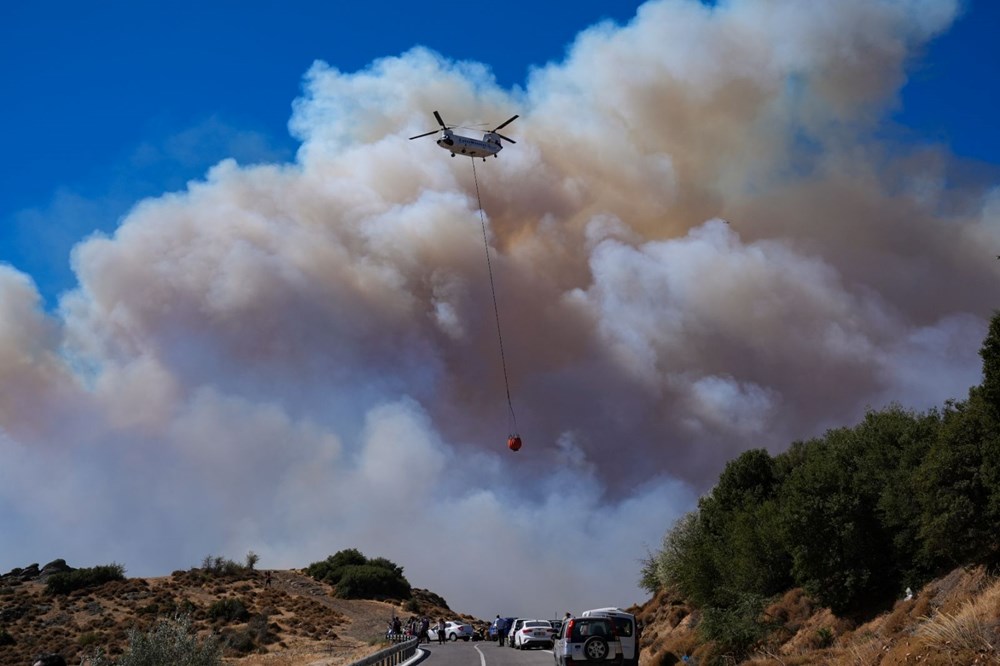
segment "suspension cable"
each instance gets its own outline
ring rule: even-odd
[[[493,301],[502,367],[509,413],[508,418],[508,424],[511,434],[517,434],[516,419],[511,398],[508,376],[505,359],[494,277],[492,271],[485,219],[476,169],[475,158],[471,158],[483,235],[488,270]]]

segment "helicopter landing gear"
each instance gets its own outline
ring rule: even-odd
[[[455,153],[451,153],[451,157],[454,157],[455,155]]]

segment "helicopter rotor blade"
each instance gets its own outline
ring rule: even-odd
[[[439,113],[436,109],[433,113],[433,114],[443,129],[448,129],[448,127],[444,122]]]
[[[433,131],[410,137],[410,140],[417,139],[415,138],[420,138],[431,135],[436,134],[442,130],[433,130]]]
[[[493,132],[497,132],[496,131],[501,129],[519,117],[519,115],[515,115],[510,118],[501,124],[494,128]]]
[[[516,141],[505,136],[495,131],[492,133],[495,134],[502,139],[506,140],[512,144],[516,144]]]

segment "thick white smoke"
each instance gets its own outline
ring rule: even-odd
[[[138,203],[112,236],[82,239],[71,256],[80,285],[47,314],[28,275],[0,266],[0,566],[60,557],[80,565],[120,560],[137,576],[196,566],[207,553],[238,558],[252,548],[266,567],[302,566],[348,546],[401,563],[413,584],[435,590],[462,612],[540,615],[643,600],[637,585],[639,560],[739,451],[762,446],[774,451],[893,401],[921,410],[963,394],[980,379],[977,350],[998,297],[995,250],[1000,244],[997,194],[949,187],[949,156],[937,149],[886,144],[874,138],[920,48],[955,19],[956,1],[853,0],[817,5],[788,0],[734,0],[710,8],[692,0],[645,3],[628,26],[599,25],[580,35],[564,62],[535,70],[523,90],[501,90],[483,65],[456,63],[420,48],[349,74],[316,62],[289,125],[302,144],[294,163],[248,166],[225,160],[187,190]],[[525,449],[506,452],[507,410],[472,165],[410,135],[433,128],[435,108],[452,124],[522,118],[504,130],[519,142],[478,165],[514,404]]]

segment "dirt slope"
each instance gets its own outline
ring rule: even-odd
[[[186,613],[199,635],[217,634],[226,644],[225,661],[233,664],[287,666],[335,666],[356,660],[385,646],[378,642],[393,614],[405,618],[414,614],[398,603],[333,598],[333,589],[297,571],[272,571],[272,585],[265,588],[263,575],[257,572],[233,577],[212,576],[197,568],[164,577],[118,581],[60,596],[47,595],[44,583],[38,580],[18,581],[7,576],[0,580],[0,664],[29,664],[40,653],[59,653],[72,665],[99,648],[112,655],[120,654],[127,644],[127,631],[133,627],[144,630],[161,618]],[[418,611],[432,617],[471,620],[432,602],[436,596],[417,589]]]
[[[751,664],[755,666],[899,666],[910,664],[941,666],[1000,665],[1000,578],[989,575],[983,567],[959,568],[915,592],[913,599],[897,601],[891,610],[864,622],[835,617],[828,609],[816,607],[801,590],[791,590],[766,609],[766,615],[779,626],[752,654],[741,662],[726,658],[713,645],[700,643],[697,633],[699,613],[676,595],[664,590],[644,605],[630,609],[645,625],[641,640],[640,666],[671,666],[688,653],[699,664]]]

